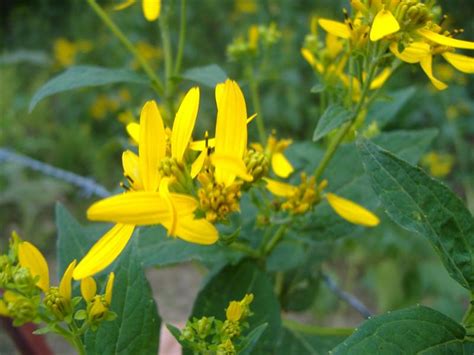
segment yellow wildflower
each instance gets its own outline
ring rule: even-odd
[[[161,10],[161,0],[142,0],[142,10],[145,18],[149,21],[153,21],[159,18]],[[114,9],[118,11],[122,10],[136,3],[136,0],[127,0],[122,3],[115,6]]]
[[[295,170],[283,153],[288,147],[292,143],[292,139],[287,139],[277,140],[273,132],[268,138],[267,143],[265,150],[261,144],[257,143],[252,144],[252,146],[256,151],[264,153],[270,157],[271,161],[272,168],[276,175],[283,178],[287,178]]]
[[[229,304],[228,308],[226,310],[226,316],[227,320],[234,321],[239,321],[241,317],[243,312],[243,308],[240,303],[239,301],[231,301]]]

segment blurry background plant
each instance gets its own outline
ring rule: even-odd
[[[147,87],[136,85],[90,88],[54,96],[42,102],[29,114],[28,105],[33,93],[46,81],[72,64],[91,64],[114,68],[139,68],[136,61],[91,12],[84,1],[3,1],[0,5],[1,27],[0,86],[0,149],[6,148],[86,177],[92,177],[112,191],[118,189],[117,181],[121,179],[120,152],[130,143],[123,125],[137,120],[140,107],[152,95]],[[240,81],[248,99],[249,112],[260,112],[267,128],[275,129],[278,138],[292,137],[295,143],[286,150],[297,170],[315,163],[321,151],[300,141],[311,139],[321,105],[321,96],[308,92],[317,86],[312,69],[300,54],[301,46],[311,47],[311,38],[303,42],[308,32],[323,39],[310,23],[313,16],[343,20],[342,7],[348,8],[347,1],[237,0],[188,1],[188,30],[183,58],[183,68],[197,67],[217,63],[233,78]],[[435,127],[440,133],[430,142],[420,143],[421,165],[429,174],[441,179],[466,200],[470,210],[474,213],[474,157],[472,153],[474,138],[474,86],[472,77],[461,74],[448,65],[436,63],[434,69],[440,80],[451,82],[449,90],[437,93],[418,66],[405,66],[392,75],[380,95],[382,99],[367,113],[365,135],[374,137],[382,127],[385,132]],[[457,319],[463,314],[463,291],[449,276],[439,260],[421,237],[409,235],[391,222],[385,220],[380,227],[361,236],[341,239],[333,246],[334,251],[323,267],[344,289],[357,295],[376,313],[415,303],[425,303]],[[55,234],[52,207],[57,200],[63,201],[80,219],[94,197],[71,185],[24,167],[0,154],[0,245],[3,251],[11,230],[17,229],[26,235],[34,235],[37,246],[51,253]],[[345,304],[338,301],[327,287],[308,287],[307,283],[320,277],[308,271],[308,275],[294,275],[282,281],[293,285],[294,292],[285,296],[284,309],[290,311],[307,310],[304,316],[323,324],[347,326],[360,323],[360,317]],[[144,21],[141,6],[133,6],[125,11],[112,12],[113,2],[103,2],[115,20],[137,47],[143,57],[150,61],[154,70],[163,70],[163,45],[157,34],[157,24]],[[474,39],[474,8],[469,0],[439,1],[445,13],[449,14],[446,23],[464,28],[464,38]],[[211,89],[202,100],[196,135],[203,136],[215,116]],[[179,15],[178,6],[173,6],[169,20],[170,36],[174,46],[178,41]],[[250,141],[265,143],[261,129],[250,129]],[[286,243],[276,251],[286,254]],[[339,182],[335,180],[329,182],[335,189]],[[310,303],[306,306],[299,297]]]

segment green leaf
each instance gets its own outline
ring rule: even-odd
[[[458,323],[446,316],[430,308],[422,306],[413,307],[388,313],[368,320],[362,324],[355,333],[334,349],[332,353],[336,355],[377,354],[418,354],[432,351],[434,347],[441,348],[453,342],[462,340],[465,335],[465,329]],[[443,352],[434,352],[440,354]]]
[[[284,327],[275,355],[300,354],[309,354],[313,355],[326,354],[332,349],[346,339],[349,334],[353,331],[349,329],[340,329],[322,328],[300,325],[296,328],[292,327]],[[324,334],[326,330],[328,334]]]
[[[278,339],[281,329],[280,308],[277,299],[273,292],[273,285],[264,272],[252,261],[248,260],[247,259],[235,266],[228,266],[224,268],[217,274],[210,278],[198,295],[195,301],[192,314],[193,317],[214,316],[218,319],[225,320],[225,310],[228,306],[230,301],[235,300],[241,300],[247,292],[254,294],[254,299],[250,306],[251,311],[255,314],[247,319],[251,330],[255,329],[265,323],[268,323],[268,327],[262,335],[258,343],[252,352],[254,354],[264,354],[271,353],[275,346],[275,339]]]
[[[472,258],[474,242],[474,219],[460,199],[444,185],[430,177],[419,168],[413,166],[365,139],[360,139],[357,144],[366,172],[369,176],[372,186],[382,203],[387,213],[392,220],[407,230],[418,233],[426,237],[432,244],[435,250],[440,256],[450,275],[464,287],[473,290],[474,286],[474,266]]]
[[[182,262],[195,261],[199,261],[208,264],[214,264],[223,263],[226,261],[237,261],[243,254],[230,250],[228,247],[217,244],[206,246],[189,243],[179,239],[167,236],[164,228],[158,227],[142,228],[138,236],[139,242],[139,247],[142,261],[145,266],[163,266],[170,265]]]
[[[320,83],[318,83],[311,88],[310,92],[316,94],[323,92],[326,88],[326,86],[324,84]]]
[[[79,262],[99,237],[105,232],[106,228],[103,224],[99,224],[88,227],[83,227],[68,211],[62,204],[58,203],[56,204],[55,213],[56,225],[58,232],[57,244],[58,272],[58,279],[60,279],[69,264],[75,259]]]
[[[315,142],[322,138],[330,132],[343,124],[351,119],[352,113],[340,105],[330,105],[325,111],[319,120],[313,135],[313,141]]]
[[[64,72],[46,82],[34,95],[31,100],[29,108],[30,113],[38,103],[43,99],[54,94],[80,88],[98,86],[116,83],[126,83],[149,84],[148,79],[129,70],[125,69],[113,69],[94,66],[75,66],[68,69]]]
[[[264,332],[268,325],[267,323],[264,323],[251,331],[245,338],[241,344],[241,347],[239,353],[241,355],[245,355],[250,354],[257,344],[260,338]]]
[[[267,271],[271,272],[278,271],[287,271],[295,268],[304,263],[306,255],[304,245],[300,242],[296,240],[284,240],[276,246],[272,252],[268,257],[266,261],[267,267]]]
[[[228,77],[225,71],[216,64],[212,64],[205,66],[197,67],[189,69],[182,73],[182,78],[213,88],[219,83],[224,82]]]
[[[117,320],[101,323],[96,332],[88,331],[85,337],[86,350],[88,354],[157,354],[159,341],[161,320],[158,314],[151,288],[145,276],[140,260],[139,251],[137,245],[137,238],[134,238],[119,258],[115,268],[115,280],[113,290],[112,302],[110,310],[117,314]]]

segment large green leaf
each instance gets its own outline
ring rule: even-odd
[[[450,275],[464,287],[468,289],[474,289],[474,264],[472,258],[474,243],[474,219],[460,199],[444,185],[430,177],[420,169],[411,165],[367,140],[362,139],[358,141],[358,146],[366,172],[369,176],[373,189],[378,196],[391,219],[407,230],[418,233],[426,237],[432,244],[435,250],[440,256]]]
[[[75,66],[68,69],[64,72],[46,82],[34,95],[31,100],[29,108],[30,113],[38,103],[43,99],[54,94],[79,88],[106,85],[116,83],[130,83],[145,84],[149,83],[148,79],[127,69],[113,69],[94,66]]]
[[[269,324],[261,336],[259,341],[252,353],[255,354],[264,354],[271,353],[275,346],[275,339],[278,339],[281,329],[280,308],[277,300],[273,292],[273,285],[264,272],[252,261],[248,260],[247,259],[235,266],[228,266],[224,268],[217,274],[210,278],[198,295],[193,308],[192,316],[199,318],[205,316],[214,316],[220,319],[225,319],[225,311],[230,301],[242,299],[246,293],[254,293],[254,299],[250,307],[254,315],[248,319],[251,330],[256,328],[262,324],[267,323]]]
[[[157,309],[150,286],[145,276],[141,263],[136,237],[130,243],[120,257],[119,261],[114,269],[115,277],[111,309],[118,317],[113,321],[102,323],[96,332],[89,331],[85,337],[87,354],[157,354],[159,342],[161,320],[158,314]]]
[[[213,88],[219,83],[226,81],[227,75],[224,70],[215,64],[205,66],[197,67],[186,70],[181,76],[185,79]]]
[[[313,141],[317,141],[326,135],[330,132],[349,120],[352,116],[352,112],[339,105],[330,105],[325,111],[320,118],[313,134]]]
[[[377,354],[447,354],[440,351],[445,347],[449,347],[451,343],[461,341],[465,335],[465,329],[459,324],[443,314],[424,306],[417,306],[392,312],[369,319],[359,327],[355,333],[334,349],[332,353],[336,355]],[[439,348],[439,352],[434,350]]]
[[[237,261],[242,255],[241,253],[232,251],[228,247],[218,244],[206,246],[189,243],[179,239],[167,236],[165,229],[161,227],[153,227],[140,229],[139,240],[139,248],[142,262],[146,266],[163,266],[190,261],[199,261],[208,264],[218,264],[227,261]]]

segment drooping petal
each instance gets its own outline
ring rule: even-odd
[[[135,0],[125,0],[125,1],[119,4],[114,6],[113,8],[114,10],[119,11],[127,8],[134,4],[137,1]]]
[[[73,273],[74,279],[78,280],[95,274],[101,271],[107,267],[116,259],[126,246],[133,233],[135,226],[127,224],[117,224],[113,227],[97,241],[85,256],[78,264]]]
[[[192,163],[190,176],[194,179],[201,171],[203,167],[208,154],[209,153],[205,150],[202,150],[194,162]]]
[[[139,158],[136,154],[129,150],[122,153],[122,163],[124,172],[124,176],[128,177],[132,186],[134,190],[143,190],[143,186],[139,172]]]
[[[370,89],[373,90],[377,89],[383,86],[383,85],[390,76],[392,72],[393,71],[389,68],[385,68],[382,72],[373,79],[370,85]]]
[[[97,290],[97,286],[95,280],[91,277],[86,277],[82,279],[80,285],[81,293],[84,299],[89,302],[93,299],[96,294]]]
[[[272,168],[276,175],[283,178],[287,178],[294,170],[293,166],[291,164],[282,153],[277,153],[272,154]]]
[[[464,73],[473,74],[474,72],[474,58],[459,54],[450,52],[446,52],[441,55],[445,58],[446,62],[447,61],[454,67],[458,70]]]
[[[206,245],[214,244],[218,239],[218,232],[214,225],[209,222],[205,219],[196,219],[192,216],[186,216],[182,218],[179,216],[179,222],[176,229],[176,236],[179,238],[191,243]],[[165,224],[165,228],[169,228],[169,225]]]
[[[19,262],[21,266],[28,269],[30,273],[33,277],[40,276],[36,284],[41,289],[46,293],[49,289],[49,272],[48,265],[44,257],[40,251],[32,244],[26,241],[19,243],[18,250],[18,254]]]
[[[348,39],[350,36],[350,30],[348,26],[344,23],[326,19],[319,19],[318,22],[321,27],[327,32],[340,38]]]
[[[307,48],[302,48],[301,51],[301,53],[305,60],[315,69],[320,73],[323,73],[324,69],[324,68],[322,65]]]
[[[247,144],[247,113],[245,100],[241,90],[236,81],[226,80],[221,94],[218,94],[216,89],[216,97],[220,95],[218,103],[218,108],[216,128],[216,140],[215,153],[218,155],[231,157],[240,160],[242,160]],[[215,175],[216,181],[224,183],[228,185],[235,179],[235,175],[231,173],[228,169],[223,169],[216,167]]]
[[[149,21],[153,21],[157,19],[158,19],[161,9],[161,0],[142,0],[142,6],[144,17]]]
[[[199,107],[200,92],[198,87],[191,88],[184,98],[178,110],[173,124],[171,140],[171,147],[172,157],[176,159],[179,163],[182,161],[184,153],[190,141],[192,133],[195,123]]]
[[[447,85],[438,79],[434,77],[433,73],[432,72],[432,56],[430,55],[421,59],[420,64],[423,70],[428,77],[431,81],[434,86],[439,90],[443,90],[447,88]]]
[[[115,275],[112,271],[109,275],[108,280],[106,285],[105,294],[105,298],[106,302],[110,305],[112,301],[113,288],[114,284]]]
[[[72,289],[71,285],[72,279],[72,275],[76,265],[77,261],[73,260],[69,265],[64,273],[59,285],[59,294],[63,297],[68,300],[70,300],[72,295]]]
[[[157,191],[159,182],[159,171],[158,169],[159,163],[164,157],[166,153],[166,135],[162,118],[155,101],[148,101],[144,106],[141,112],[140,121],[139,157],[139,168],[140,174],[145,190],[150,191]]]
[[[389,10],[381,9],[377,14],[374,19],[371,27],[370,36],[370,40],[375,42],[381,39],[386,36],[397,32],[400,30],[400,26],[397,20]]]
[[[134,122],[127,124],[126,128],[127,132],[137,146],[139,144],[140,134],[140,126],[138,123]]]
[[[390,44],[390,49],[393,54],[399,59],[405,62],[413,64],[420,62],[421,59],[431,54],[429,44],[422,42],[414,42],[407,46],[401,53],[398,49],[398,45],[395,41]]]
[[[281,197],[287,197],[287,198],[292,196],[296,193],[298,189],[294,186],[286,183],[280,182],[277,181],[272,179],[267,178],[263,178],[266,183],[266,187],[273,195]]]
[[[332,193],[327,193],[326,197],[329,204],[338,215],[344,219],[354,224],[356,224],[371,227],[378,225],[379,221],[378,217],[368,210],[361,206],[351,201],[336,195]]]
[[[456,39],[451,37],[445,36],[435,32],[425,29],[420,29],[416,32],[422,36],[427,39],[438,44],[450,47],[458,48],[463,49],[474,49],[474,42]]]
[[[246,181],[252,181],[253,177],[247,171],[247,169],[243,160],[229,155],[213,154],[211,157],[212,164],[216,167],[216,171],[220,171],[221,175],[220,179],[215,178],[219,182],[224,183],[227,187],[231,184],[236,176],[237,176]]]
[[[167,205],[169,212],[170,218],[168,232],[169,235],[174,236],[175,234],[176,228],[178,221],[176,208],[172,200],[169,190],[169,182],[170,178],[165,176],[160,183],[159,192],[163,198]]]

